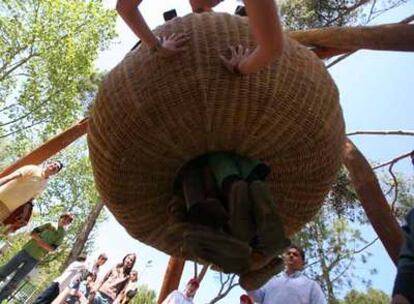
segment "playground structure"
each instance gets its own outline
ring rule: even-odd
[[[414,51],[414,25],[399,24],[399,25],[380,26],[367,28],[343,29],[325,29],[302,32],[295,32],[288,34],[294,39],[307,46],[312,47],[314,52],[322,59],[336,55],[362,49]],[[348,138],[344,144],[343,156],[343,163],[350,173],[351,178],[363,207],[369,219],[393,261],[397,262],[398,252],[402,242],[402,232],[393,216],[384,196],[379,187],[376,177],[367,161]],[[39,164],[62,149],[87,132],[88,119],[85,119],[30,153],[5,170],[0,174],[3,176],[26,164]],[[177,258],[171,258],[160,295],[160,301],[171,290],[177,287],[180,278],[184,260]],[[338,34],[342,35],[340,39],[336,39]],[[363,37],[363,39],[355,39],[355,37]]]

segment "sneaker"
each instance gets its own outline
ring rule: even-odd
[[[191,256],[207,261],[215,265],[225,273],[242,273],[248,271],[249,261],[249,257],[251,253],[251,247],[246,243],[242,242],[227,234],[219,231],[216,231],[208,227],[194,225],[193,230],[185,233],[183,243],[185,251],[191,253]]]
[[[264,252],[268,254],[275,255],[282,253],[290,244],[290,240],[285,235],[283,225],[276,210],[276,206],[269,188],[265,182],[257,180],[251,183],[249,188],[250,192],[250,196],[253,202],[253,212],[256,225],[256,231],[257,237]]]
[[[247,291],[250,291],[258,289],[268,282],[273,276],[284,270],[284,264],[283,259],[279,257],[274,257],[270,262],[260,269],[247,272],[240,275],[239,282],[240,286]]]

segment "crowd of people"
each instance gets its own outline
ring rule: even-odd
[[[127,304],[138,291],[138,272],[133,269],[137,256],[133,253],[125,255],[122,261],[116,264],[104,276],[99,276],[100,269],[108,260],[106,253],[101,253],[95,261],[89,261],[85,255],[81,254],[67,267],[59,277],[55,278],[49,286],[39,294],[33,303],[38,304],[85,304],[89,303],[100,304]],[[65,212],[60,216],[57,228],[48,223],[32,230],[31,235],[32,239],[7,263],[0,268],[0,281],[4,281],[9,275],[14,274],[3,287],[0,292],[0,303],[9,298],[20,282],[39,262],[47,253],[56,249],[63,239],[63,228],[71,223],[73,216]]]
[[[92,264],[84,255],[78,256],[76,260],[70,264],[60,276],[54,279],[52,283],[38,296],[34,303],[38,304],[55,303],[67,303],[71,304],[78,303],[127,303],[137,292],[138,271],[133,270],[136,258],[135,254],[127,254],[122,261],[114,266],[103,278],[98,277],[100,267],[105,264],[108,258],[103,252]],[[27,225],[31,217],[33,206],[33,200],[45,190],[50,177],[58,173],[63,167],[62,162],[56,161],[43,165],[27,165],[0,179],[0,222],[3,228],[1,232],[9,234]],[[0,269],[0,282],[5,282],[0,291],[0,302],[9,299],[20,283],[39,263],[47,254],[56,250],[63,241],[66,230],[75,218],[71,212],[64,212],[59,217],[56,224],[48,222],[33,229],[30,234],[31,239],[4,265]]]
[[[107,304],[111,303],[122,304],[128,303],[135,295],[138,289],[137,280],[138,282],[138,272],[133,269],[136,259],[136,255],[132,253],[126,255],[121,262],[117,263],[104,276],[99,276],[100,268],[107,262],[108,258],[106,254],[101,253],[94,262],[88,261],[85,255],[81,255],[65,269],[63,273],[52,282],[35,300],[33,304],[46,304],[50,303],[57,304],[84,304],[88,303],[101,304]]]

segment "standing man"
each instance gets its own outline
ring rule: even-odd
[[[402,228],[404,232],[405,239],[400,252],[397,267],[397,274],[394,283],[393,293],[392,304],[408,304],[414,302],[414,292],[413,288],[414,284],[414,238],[413,234],[414,228],[414,208],[407,213],[406,218],[406,222]]]
[[[88,268],[89,272],[93,274],[97,277],[99,273],[100,267],[104,265],[107,262],[108,258],[106,254],[105,253],[101,253],[97,258],[95,262],[91,265],[89,263]]]
[[[261,304],[283,304],[287,303],[292,304],[326,304],[326,300],[321,288],[317,282],[306,277],[302,272],[305,260],[305,254],[302,248],[294,245],[290,245],[284,256],[285,260],[286,270],[280,275],[271,279],[263,286],[260,289],[248,292],[255,302]]]
[[[172,291],[162,303],[163,304],[193,304],[193,298],[195,295],[199,287],[199,281],[195,278],[191,278],[193,279],[190,279],[185,288],[184,292],[177,290]]]
[[[2,223],[17,209],[41,194],[47,186],[48,178],[58,173],[63,168],[63,164],[59,161],[55,161],[47,164],[43,168],[42,166],[30,165],[24,166],[12,173],[0,179],[0,223]]]
[[[0,281],[4,281],[10,274],[15,273],[8,283],[4,286],[0,292],[0,303],[9,297],[20,282],[30,271],[34,269],[41,259],[49,253],[55,250],[62,242],[65,233],[65,229],[73,220],[73,215],[70,213],[63,213],[59,218],[58,224],[56,228],[50,223],[45,224],[34,229],[30,235],[32,239],[24,245],[22,249],[6,264],[0,268]]]

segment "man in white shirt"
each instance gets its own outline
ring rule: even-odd
[[[49,302],[38,302],[41,303],[46,303],[59,304],[64,303],[68,296],[78,294],[79,289],[81,284],[81,282],[85,275],[88,274],[93,276],[94,280],[96,280],[98,274],[101,266],[105,264],[108,258],[105,253],[101,253],[98,257],[93,263],[86,261],[81,269],[80,269],[73,275],[72,275],[68,281],[65,280],[64,284],[59,284],[59,293]],[[60,276],[59,278],[55,280],[52,284],[59,280]],[[37,304],[37,302],[34,303]]]
[[[80,273],[84,270],[86,270],[86,255],[79,255],[77,259],[68,266],[60,276],[55,279],[43,293],[38,296],[34,303],[35,304],[47,304],[52,303],[55,298],[67,287],[74,277]]]
[[[197,279],[195,278],[191,278],[193,279],[190,279],[185,288],[184,292],[178,291],[180,290],[175,290],[168,295],[166,299],[161,303],[164,304],[193,304],[193,298],[195,294],[199,287],[199,283]]]
[[[58,161],[52,162],[43,167],[42,166],[30,165],[24,166],[18,169],[14,172],[0,179],[0,224],[15,210],[41,194],[46,188],[49,177],[54,175],[60,171],[63,167],[62,163]]]
[[[274,277],[259,289],[253,291],[249,291],[248,294],[254,299],[255,303],[264,304],[326,304],[326,300],[321,288],[317,282],[306,277],[302,272],[305,260],[305,255],[303,249],[292,244],[285,253],[285,259],[286,271],[280,275]]]
[[[100,267],[103,266],[106,262],[108,258],[106,254],[105,253],[101,253],[97,258],[95,262],[91,265],[88,262],[88,268],[89,272],[93,274],[97,277],[99,273]]]

